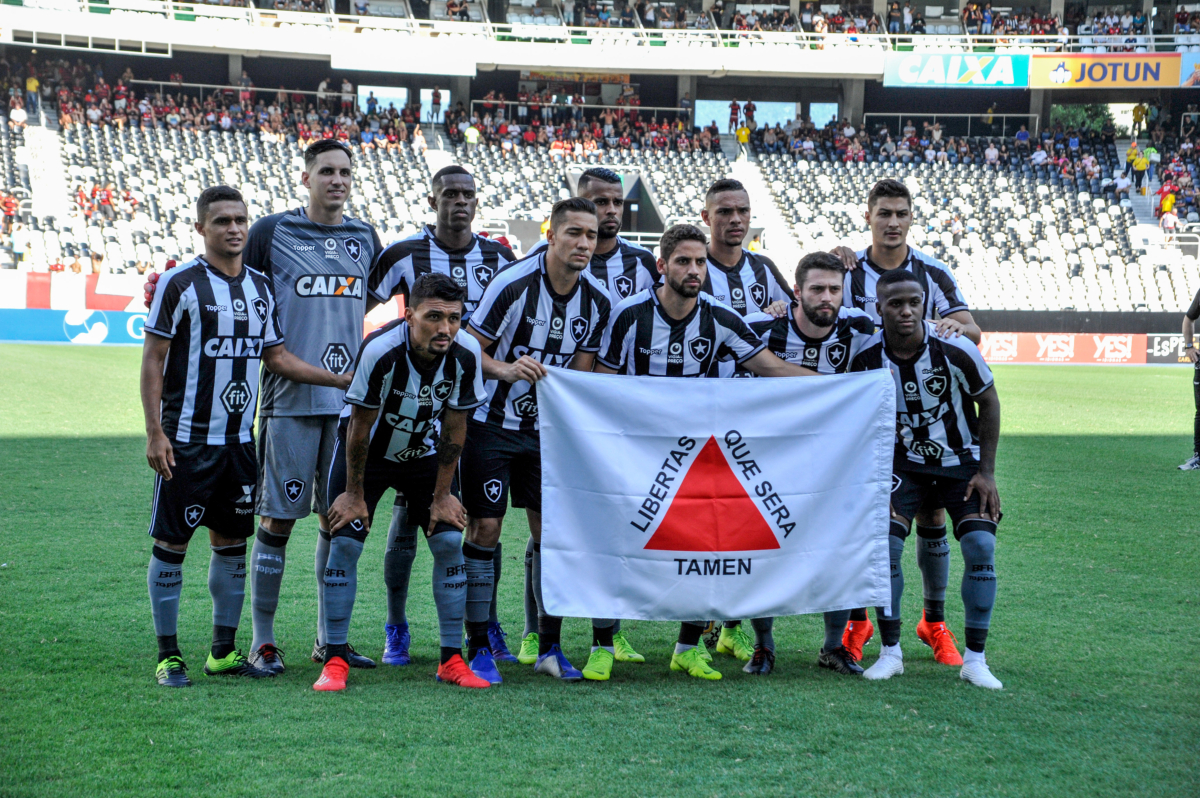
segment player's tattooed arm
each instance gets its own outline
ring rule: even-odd
[[[434,531],[438,523],[446,523],[460,530],[466,527],[466,517],[465,510],[459,500],[452,492],[453,479],[465,441],[468,411],[446,409],[442,418],[441,431],[438,443],[438,470],[430,512],[430,521],[426,529],[427,536]]]
[[[995,479],[995,464],[1000,428],[1000,404],[996,388],[992,386],[975,398],[978,408],[978,424],[980,444],[980,470],[969,480],[966,498],[977,492],[980,499],[980,516],[998,523],[1000,516],[1001,506]]]
[[[346,435],[346,490],[336,498],[328,513],[331,532],[357,520],[368,523],[368,512],[364,496],[365,468],[369,449],[370,433],[380,410],[353,405]]]
[[[337,388],[343,390],[348,389],[353,377],[353,371],[342,374],[336,374],[311,365],[289,352],[284,344],[280,344],[265,348],[263,352],[263,364],[272,372],[294,382]]]
[[[165,480],[172,479],[171,467],[175,466],[172,446],[161,425],[161,402],[164,374],[164,366],[171,343],[171,339],[147,332],[144,343],[140,380],[140,389],[147,436],[147,461],[151,468]]]

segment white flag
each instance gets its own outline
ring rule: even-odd
[[[895,428],[895,388],[887,371],[835,376],[761,379],[696,379],[602,375],[552,369],[537,386],[542,455],[542,588],[547,611],[558,616],[664,620],[729,619],[800,614],[890,604],[889,503]]]

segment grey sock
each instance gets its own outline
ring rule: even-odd
[[[924,599],[944,602],[949,578],[950,564],[950,549],[946,536],[946,527],[925,527],[917,525],[917,550],[916,555],[917,563],[922,573]]]
[[[317,582],[318,593],[317,612],[317,641],[319,645],[325,645],[324,590],[324,573],[329,555],[331,535],[328,530],[320,529],[314,555],[314,570]]]
[[[148,567],[147,582],[156,636],[173,636],[177,634],[177,624],[183,580],[183,572],[182,565],[184,556],[183,552],[175,552],[155,546]],[[160,559],[160,556],[167,558],[172,561]]]
[[[960,541],[964,564],[964,571],[961,594],[964,605],[965,624],[967,628],[988,629],[997,591],[995,568],[995,532],[983,529],[976,529],[964,535]]]
[[[532,566],[532,590],[534,597],[540,628],[540,620],[543,616],[550,617],[544,608],[542,588],[541,584],[542,568],[540,545],[535,543]]]
[[[433,559],[432,589],[438,617],[441,647],[462,648],[462,634],[468,587],[462,544],[462,533],[456,530],[446,530],[430,536],[427,540]]]
[[[407,507],[402,505],[393,505],[391,522],[389,526],[384,561],[384,577],[387,599],[387,624],[393,625],[407,624],[406,603],[412,567],[415,558],[418,528],[408,525],[407,516]]]
[[[324,592],[326,645],[346,645],[357,585],[357,563],[364,546],[363,542],[344,535],[340,535],[332,539],[326,568],[324,574]]]
[[[463,547],[463,557],[467,576],[465,613],[467,624],[487,624],[488,610],[494,589],[494,571],[493,549],[466,542]]]
[[[755,633],[755,646],[763,646],[771,651],[775,651],[775,643],[773,637],[773,617],[761,618],[751,619],[751,624]]]
[[[213,603],[213,625],[236,628],[239,626],[244,602],[246,570],[246,544],[242,543],[235,546],[219,547],[213,546],[208,575],[208,584]]]
[[[849,620],[851,610],[846,610],[824,612],[825,633],[823,649],[828,651],[841,647],[844,630]]]
[[[256,650],[264,643],[275,643],[273,623],[279,599],[279,594],[284,571],[287,539],[272,535],[260,526],[251,550],[250,581],[252,596],[252,615],[253,635],[251,650]],[[264,543],[264,534],[267,539]]]
[[[488,620],[489,624],[499,624],[497,604],[498,598],[498,586],[501,578],[502,562],[502,542],[498,542],[493,553],[493,585],[492,596],[489,607],[489,615]]]
[[[902,557],[905,544],[905,540],[895,535],[888,535],[891,576],[891,615],[884,615],[882,606],[877,608],[878,617],[890,620],[900,620],[900,604],[904,589],[904,579],[902,567]]]
[[[533,584],[532,579],[533,565],[534,541],[531,535],[527,543],[525,554],[524,593],[523,597],[525,626],[522,637],[538,632],[537,608],[533,593]]]

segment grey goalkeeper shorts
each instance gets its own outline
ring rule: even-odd
[[[327,481],[337,435],[338,417],[334,415],[314,416],[273,416],[260,418],[258,445],[258,495],[255,512],[262,517],[284,520],[306,518],[311,511],[323,515],[327,513]]]

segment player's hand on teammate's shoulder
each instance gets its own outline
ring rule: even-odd
[[[328,513],[328,518],[331,531],[335,531],[357,520],[361,520],[364,525],[368,524],[368,509],[364,498],[344,491],[335,500]]]
[[[840,258],[848,271],[852,271],[856,269],[858,265],[857,256],[856,252],[851,248],[844,246],[837,246],[830,250],[830,253]]]
[[[955,338],[962,334],[966,328],[963,323],[951,318],[941,318],[936,322],[935,332],[939,337],[947,339]]]
[[[348,390],[353,380],[354,375],[354,371],[349,371],[342,374],[335,375],[335,387],[340,390]]]
[[[546,367],[540,362],[528,355],[524,355],[509,365],[504,374],[503,378],[505,382],[513,383],[524,380],[533,384],[548,374]]]
[[[764,312],[776,318],[780,318],[788,314],[789,304],[786,300],[776,300],[766,307]]]
[[[434,497],[430,507],[430,518],[428,530],[433,531],[440,522],[449,524],[460,530],[466,527],[467,521],[465,510],[459,499],[452,494],[447,493],[443,495]]]
[[[147,445],[147,458],[149,466],[166,481],[172,480],[171,467],[175,466],[175,462],[172,445],[164,432],[160,429],[149,434]]]
[[[974,474],[969,481],[964,499],[968,499],[975,493],[979,494],[980,504],[980,517],[999,523],[1001,513],[1000,506],[1000,499],[994,477],[979,471]]]
[[[144,303],[147,308],[151,307],[156,289],[156,284],[161,275],[157,272],[153,272],[148,276],[147,281],[144,285]],[[173,259],[169,259],[166,263],[164,273],[175,267],[178,263]]]

